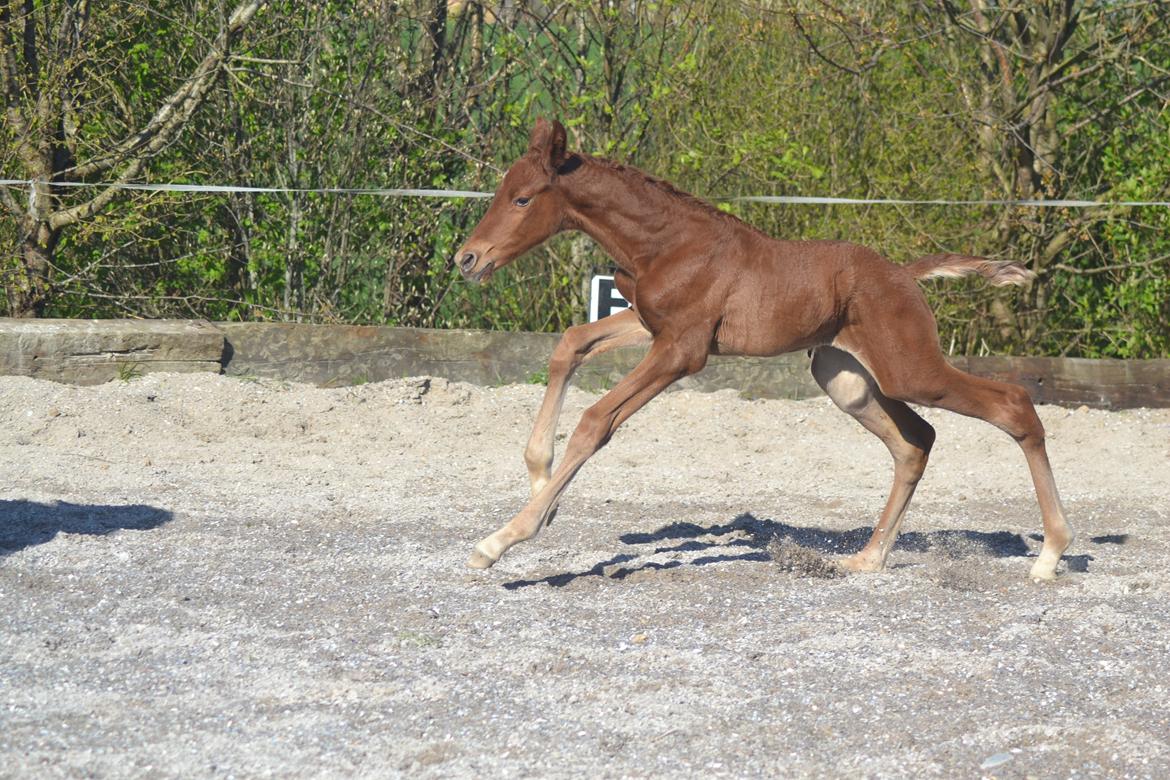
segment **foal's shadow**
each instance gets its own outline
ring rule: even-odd
[[[561,573],[534,580],[516,580],[502,585],[509,590],[540,584],[563,587],[583,577],[623,579],[639,571],[695,566],[728,561],[771,561],[773,556],[766,549],[775,542],[790,544],[823,555],[844,555],[858,551],[872,535],[872,527],[861,527],[843,531],[814,527],[804,527],[767,519],[760,519],[749,513],[743,513],[724,524],[705,526],[684,522],[674,522],[649,533],[629,533],[618,537],[625,545],[654,546],[637,554],[626,553],[598,563],[586,571]],[[1033,553],[1023,535],[1005,531],[939,530],[927,532],[910,531],[899,535],[895,550],[919,553],[932,552],[955,560],[976,557],[1027,557]],[[625,566],[641,556],[675,552],[705,551],[713,553],[686,560],[649,561],[633,566]],[[1092,555],[1077,555],[1064,558],[1070,572],[1086,572]],[[1041,537],[1033,534],[1028,537],[1039,542]]]
[[[156,528],[174,518],[170,511],[147,505],[94,505],[63,502],[43,503],[21,500],[0,500],[0,556],[8,555],[28,547],[49,542],[60,533],[100,536],[124,529],[145,530]]]

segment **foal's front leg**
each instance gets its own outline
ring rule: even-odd
[[[545,524],[554,511],[563,492],[584,462],[606,443],[618,426],[673,382],[702,368],[706,360],[706,341],[688,348],[673,339],[658,337],[649,352],[634,370],[584,413],[568,444],[562,461],[551,478],[512,520],[476,545],[467,565],[476,568],[487,568],[494,564],[508,548],[535,535]]]
[[[647,343],[651,338],[632,308],[586,325],[574,326],[566,330],[555,349],[549,363],[547,388],[524,454],[530,478],[532,496],[536,496],[551,478],[556,427],[569,382],[578,367],[595,356],[619,347]]]

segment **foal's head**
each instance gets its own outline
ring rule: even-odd
[[[566,151],[566,130],[559,121],[549,122],[542,118],[535,123],[527,152],[510,167],[499,186],[486,213],[455,257],[456,263],[465,278],[478,282],[485,282],[492,273],[562,230],[567,202],[557,185],[557,179],[568,158]]]

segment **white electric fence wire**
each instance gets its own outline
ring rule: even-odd
[[[493,192],[447,189],[387,188],[302,188],[156,183],[45,182],[37,180],[0,179],[0,186],[28,187],[30,197],[30,207],[35,185],[40,182],[53,187],[80,188],[115,188],[134,191],[159,192],[295,194],[346,194],[368,196],[469,199],[492,198]],[[754,202],[770,204],[819,205],[900,205],[979,206],[1058,208],[1103,208],[1170,207],[1170,201],[1108,201],[1069,199],[916,199],[765,195],[714,197],[720,202]]]

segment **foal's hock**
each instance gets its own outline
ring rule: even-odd
[[[884,442],[894,459],[894,485],[868,544],[841,563],[855,572],[883,569],[907,506],[925,467],[936,433],[907,403],[939,407],[987,421],[1011,435],[1022,448],[1035,486],[1043,521],[1044,543],[1031,571],[1032,578],[1050,580],[1072,539],[1045,450],[1044,429],[1024,388],[972,376],[950,366],[941,355],[935,319],[916,280],[979,274],[996,284],[1026,284],[1034,275],[1019,264],[953,254],[930,255],[904,267],[893,264],[866,247],[840,241],[785,241],[774,239],[718,209],[636,169],[566,150],[565,127],[540,119],[532,131],[528,151],[509,168],[484,216],[455,258],[464,277],[478,282],[558,232],[579,229],[594,238],[617,262],[616,285],[633,308],[597,322],[568,329],[552,354],[547,389],[525,452],[532,490],[530,502],[509,522],[476,545],[468,565],[489,568],[510,546],[534,536],[552,517],[562,493],[586,460],[606,443],[618,426],[674,381],[703,369],[709,354],[770,356],[801,349],[813,350],[812,375],[834,402]],[[554,472],[554,433],[568,382],[580,363],[613,348],[650,342],[649,352],[634,370],[584,413]]]

